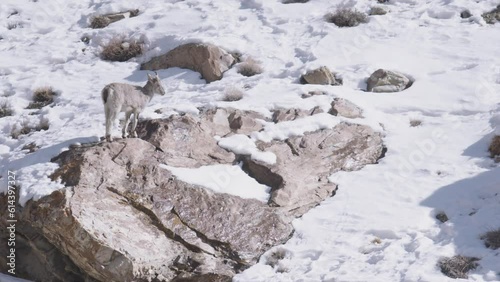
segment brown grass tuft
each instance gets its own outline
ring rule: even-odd
[[[22,135],[30,134],[30,133],[38,131],[47,130],[49,129],[49,123],[47,119],[41,119],[38,124],[34,126],[30,124],[26,119],[22,122],[20,127],[19,127],[15,125],[12,130],[11,133],[11,137],[15,139],[17,139]]]
[[[488,150],[490,153],[491,158],[500,157],[500,135],[495,135],[497,136],[494,136],[492,141],[488,149]]]
[[[238,88],[234,87],[230,87],[226,89],[224,94],[223,101],[229,102],[241,100],[242,99],[244,95],[243,91]]]
[[[7,101],[2,101],[4,102],[0,102],[0,118],[8,116],[12,116],[14,112],[13,111],[11,104]]]
[[[474,270],[478,265],[477,261],[480,259],[473,257],[469,257],[458,255],[455,256],[450,258],[446,257],[442,258],[438,261],[438,265],[440,268],[442,273],[447,276],[451,278],[457,279],[458,278],[465,279],[469,278],[467,273],[471,270]]]
[[[420,120],[413,119],[411,120],[410,121],[410,126],[412,127],[416,127],[421,125],[422,123],[422,121]]]
[[[244,76],[249,77],[262,73],[263,71],[262,67],[260,66],[258,62],[250,58],[245,61],[238,66],[238,73],[239,73]]]
[[[121,38],[116,37],[111,40],[108,44],[104,46],[101,55],[102,60],[113,61],[124,62],[143,53],[143,47],[139,42],[130,40],[126,40]]]
[[[481,238],[484,242],[486,247],[490,248],[495,250],[500,248],[500,227],[499,229],[487,232],[481,236]]]
[[[44,87],[40,87],[34,90],[33,93],[33,102],[32,102],[28,105],[27,109],[39,109],[52,103],[53,99],[56,94],[52,87],[46,86]]]
[[[340,27],[353,27],[358,25],[362,23],[367,23],[368,21],[367,15],[356,10],[344,8],[336,11],[336,12],[325,15],[325,20],[336,25]]]

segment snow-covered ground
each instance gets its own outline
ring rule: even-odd
[[[480,266],[469,274],[470,281],[500,281],[500,251],[487,249],[479,238],[483,233],[500,227],[500,168],[488,158],[487,147],[496,130],[500,132],[500,75],[500,24],[487,25],[479,15],[496,7],[499,1],[441,0],[390,0],[388,15],[370,17],[369,23],[351,28],[339,28],[323,20],[324,15],[341,7],[353,7],[365,13],[378,2],[373,0],[345,1],[314,0],[303,4],[281,4],[278,0],[144,1],[55,0],[49,1],[1,0],[0,10],[0,102],[9,101],[16,114],[0,119],[0,181],[6,182],[7,170],[15,171],[22,189],[22,202],[40,197],[62,185],[50,182],[47,177],[56,167],[49,160],[72,144],[96,141],[104,134],[104,116],[100,96],[101,88],[110,82],[145,83],[146,72],[138,70],[138,64],[186,42],[209,42],[260,61],[265,72],[253,77],[240,76],[234,68],[226,72],[222,80],[207,84],[193,71],[176,68],[158,71],[168,95],[155,97],[142,118],[163,118],[177,111],[196,112],[199,106],[226,106],[257,111],[270,116],[270,110],[280,107],[309,109],[318,106],[326,109],[334,97],[346,98],[363,108],[365,120],[354,120],[384,132],[388,152],[379,164],[368,166],[360,171],[332,175],[331,180],[339,184],[339,193],[294,222],[296,233],[287,243],[268,252],[259,263],[235,277],[234,281],[448,281],[435,264],[439,258],[456,254],[478,257]],[[98,56],[101,46],[117,34],[146,42],[147,53],[124,63],[101,61]],[[400,93],[367,93],[365,79],[378,68],[400,71],[416,79],[412,87]],[[338,119],[319,116],[275,126],[267,125],[265,133],[252,135],[253,139],[281,138],[311,130],[334,126]],[[343,76],[344,86],[299,85],[298,78],[304,71],[324,65]],[[103,29],[87,29],[90,16],[135,8],[141,11],[139,16],[114,23]],[[25,109],[31,100],[32,91],[39,86],[51,86],[59,93],[54,104],[38,111]],[[49,122],[49,129],[12,139],[11,132],[23,124],[38,124],[41,120]],[[225,90],[231,87],[245,89],[244,99],[236,102],[220,102]],[[266,264],[267,259],[276,249],[286,255],[274,268]],[[302,99],[300,95],[313,90],[327,91],[328,95]],[[42,148],[30,155],[22,147],[34,142]],[[445,212],[450,220],[443,224],[434,218],[438,212]],[[461,19],[459,13],[468,8],[474,16],[469,19]],[[421,120],[421,126],[410,127],[410,120]],[[91,39],[88,46],[80,40],[85,35]],[[252,142],[247,141],[249,152],[253,152]],[[6,185],[1,184],[0,192],[6,192]],[[163,114],[154,113],[156,109],[163,109]]]

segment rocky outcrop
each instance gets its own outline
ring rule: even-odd
[[[248,134],[262,129],[261,121],[266,119],[258,113],[231,109],[211,109],[202,111],[199,116],[183,115],[172,116],[167,119],[142,121],[138,126],[138,134],[142,139],[123,139],[112,142],[74,146],[53,159],[60,166],[51,177],[64,183],[67,187],[37,201],[29,201],[24,208],[19,207],[17,216],[20,227],[17,231],[26,256],[35,258],[18,261],[21,273],[28,279],[75,281],[230,281],[232,276],[255,263],[266,250],[288,240],[293,231],[291,221],[334,194],[338,186],[328,181],[329,175],[340,170],[355,170],[378,160],[384,152],[380,134],[363,125],[341,123],[333,128],[308,133],[281,141],[257,142],[257,149],[277,155],[276,164],[264,163],[249,156],[225,151],[218,146],[214,135]],[[243,170],[260,183],[271,187],[270,200],[266,202],[220,193],[181,181],[163,165],[194,168],[205,165],[240,163]],[[293,112],[292,118],[277,119],[292,122],[301,117]],[[1,218],[5,218],[6,209],[0,211]]]
[[[165,69],[173,67],[186,68],[200,73],[203,79],[204,79],[208,82],[212,82],[221,79],[224,73],[236,62],[233,56],[224,50],[212,44],[200,43],[189,43],[177,47],[165,54],[153,58],[149,61],[141,65],[141,70],[154,70]]]
[[[110,24],[126,18],[133,17],[137,16],[139,14],[139,10],[137,9],[133,9],[135,10],[124,11],[126,12],[115,13],[96,16],[91,19],[90,27],[96,29],[103,28],[109,25]]]
[[[258,145],[259,149],[274,153],[277,157],[277,164],[270,165],[250,158],[246,156],[241,157],[243,168],[251,176],[272,188],[270,205],[281,207],[286,213],[297,216],[315,206],[324,199],[334,194],[337,188],[336,184],[329,182],[328,177],[335,172],[341,170],[348,171],[357,170],[368,164],[373,164],[383,155],[384,149],[380,134],[373,131],[369,126],[341,123],[333,128],[309,133],[302,136],[293,137],[282,141],[273,141],[269,143],[262,143]]]
[[[291,234],[292,230],[289,220],[278,210],[256,200],[241,198],[226,194],[216,194],[206,189],[177,180],[168,170],[160,168],[160,164],[168,163],[168,157],[149,143],[140,139],[125,139],[121,141],[71,149],[53,160],[61,165],[52,177],[62,180],[69,188],[54,193],[36,202],[29,202],[19,214],[19,221],[29,223],[38,236],[44,238],[64,254],[70,257],[76,268],[99,281],[170,281],[176,278],[211,274],[229,277],[255,263],[259,257],[268,247],[285,242]]]
[[[367,91],[372,92],[398,92],[408,88],[412,85],[413,81],[409,78],[402,74],[397,72],[381,69],[379,69],[372,74],[368,79],[367,84]]]
[[[331,108],[328,113],[337,116],[337,115],[342,116],[348,118],[361,118],[362,116],[362,109],[357,106],[353,103],[345,99],[341,98],[334,98],[334,99],[331,104]]]
[[[486,23],[491,24],[495,24],[495,23],[500,21],[500,6],[499,4],[496,8],[489,12],[483,13],[482,16]]]
[[[320,67],[320,68],[309,71],[305,74],[301,76],[300,81],[303,84],[308,84],[331,85],[342,85],[342,80],[339,79],[325,66]]]
[[[276,123],[286,121],[292,121],[303,117],[310,116],[324,112],[321,108],[317,106],[309,110],[299,109],[284,109],[280,108],[280,109],[273,110],[272,121]]]

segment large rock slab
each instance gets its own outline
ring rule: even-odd
[[[329,182],[327,178],[335,172],[341,170],[348,171],[357,170],[368,164],[374,164],[383,155],[384,149],[380,134],[373,131],[369,126],[345,123],[341,123],[332,129],[328,129],[307,133],[303,136],[292,137],[284,141],[273,141],[269,143],[261,143],[258,147],[262,150],[273,152],[277,157],[277,163],[272,165],[252,159],[246,156],[241,157],[243,168],[251,176],[272,188],[270,202],[271,206],[278,206],[291,215],[299,216],[319,203],[324,199],[334,194],[337,188],[336,184]]]
[[[372,92],[398,92],[404,90],[412,85],[411,79],[400,73],[388,70],[380,69],[372,74],[368,79],[367,84],[367,91]]]
[[[141,65],[141,70],[154,70],[165,69],[173,67],[186,68],[200,73],[203,78],[208,82],[212,82],[221,79],[224,73],[236,62],[233,56],[219,47],[211,44],[201,43],[189,43],[177,47],[165,54],[153,58],[149,61]]]
[[[255,263],[263,252],[272,246],[285,242],[293,231],[288,219],[278,210],[256,200],[241,198],[226,194],[218,194],[197,186],[185,183],[175,178],[168,170],[160,168],[160,164],[168,163],[168,157],[149,143],[140,139],[125,139],[115,142],[71,149],[54,159],[60,166],[53,176],[67,185],[67,189],[57,191],[37,202],[30,201],[19,213],[19,221],[29,223],[36,233],[58,249],[61,253],[70,257],[77,269],[96,280],[102,281],[170,281],[177,278],[213,274],[219,277],[229,277]]]
[[[218,148],[214,135],[249,134],[261,129],[264,117],[257,113],[230,109],[204,109],[199,116],[183,115],[160,120],[142,121],[138,127],[139,139],[123,139],[113,142],[76,146],[52,159],[61,166],[52,176],[53,180],[61,180],[67,187],[35,202],[30,200],[24,208],[18,207],[18,233],[24,256],[17,261],[24,278],[54,281],[230,281],[232,276],[255,263],[264,252],[273,246],[283,243],[291,236],[293,229],[290,222],[335,193],[337,185],[328,181],[329,175],[340,170],[355,170],[376,162],[385,153],[380,134],[363,125],[341,123],[334,127],[268,143],[257,142],[257,149],[273,153],[278,157],[275,164],[263,163],[241,153],[237,154]],[[212,191],[199,186],[186,183],[175,177],[163,164],[176,167],[196,167],[215,164],[234,164],[241,161],[243,170],[258,181],[271,187],[271,197],[267,203]],[[285,110],[276,122],[286,121],[292,123],[301,118],[302,113],[292,110],[288,114]],[[0,215],[6,219],[6,209],[2,209]],[[5,203],[5,196],[0,196],[0,203]],[[0,225],[5,231],[5,222],[0,221]]]

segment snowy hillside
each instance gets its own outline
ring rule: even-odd
[[[441,273],[437,263],[443,257],[458,255],[478,258],[478,267],[467,274],[470,281],[500,281],[500,249],[487,248],[480,238],[485,232],[500,229],[500,168],[489,156],[488,147],[494,135],[500,133],[500,24],[487,24],[480,14],[493,10],[500,3],[495,0],[472,1],[468,0],[391,0],[383,5],[374,0],[344,1],[312,0],[306,3],[283,4],[277,0],[160,1],[66,0],[39,1],[31,0],[1,0],[0,5],[0,104],[13,110],[11,116],[0,117],[0,192],[7,192],[7,171],[15,171],[20,191],[21,206],[31,199],[36,200],[64,186],[47,178],[58,166],[49,160],[73,145],[99,141],[104,135],[104,114],[100,91],[106,84],[116,82],[145,85],[147,71],[139,71],[139,65],[184,43],[197,42],[212,43],[228,51],[242,54],[244,59],[252,58],[261,65],[263,73],[249,77],[241,76],[234,67],[224,73],[223,79],[207,84],[197,72],[177,67],[157,71],[167,93],[163,96],[155,96],[140,119],[164,118],[176,113],[198,113],[198,107],[230,107],[258,112],[269,118],[277,108],[311,109],[317,106],[327,111],[334,97],[345,98],[362,108],[364,118],[351,121],[366,125],[383,134],[387,153],[378,163],[353,172],[337,172],[329,179],[339,185],[338,193],[293,222],[295,232],[289,241],[266,252],[257,264],[234,277],[234,281],[454,281]],[[339,122],[325,114],[306,118],[295,123],[267,124],[265,132],[251,135],[254,140],[282,139],[322,128],[331,128]],[[366,79],[379,68],[401,72],[415,80],[410,88],[398,93],[366,93]],[[103,46],[118,35],[144,43],[144,54],[125,62],[103,61],[99,55]],[[353,8],[366,14],[374,5],[388,9],[388,14],[368,17],[368,22],[354,27],[340,28],[324,19],[325,14],[341,8]],[[299,77],[307,71],[325,65],[343,79],[341,86],[299,84]],[[124,11],[139,8],[139,15],[118,21],[102,29],[89,29],[90,20],[97,15]],[[40,109],[27,109],[32,101],[33,91],[40,87],[51,87],[57,93],[53,103]],[[257,187],[257,198],[267,200],[267,188],[240,173],[244,187]],[[240,101],[222,101],[225,93],[235,88],[245,93]],[[327,94],[301,98],[310,91],[323,91]],[[198,171],[197,183],[206,181],[199,175],[217,168]],[[435,217],[444,212],[449,220],[443,223]],[[466,9],[473,17],[463,19],[459,14]],[[20,129],[43,127],[23,135]],[[255,142],[246,142],[247,150],[254,150]],[[178,170],[186,179],[192,172]],[[113,133],[119,137],[118,123]],[[231,179],[237,189],[239,179]],[[31,154],[28,148],[37,146]]]

